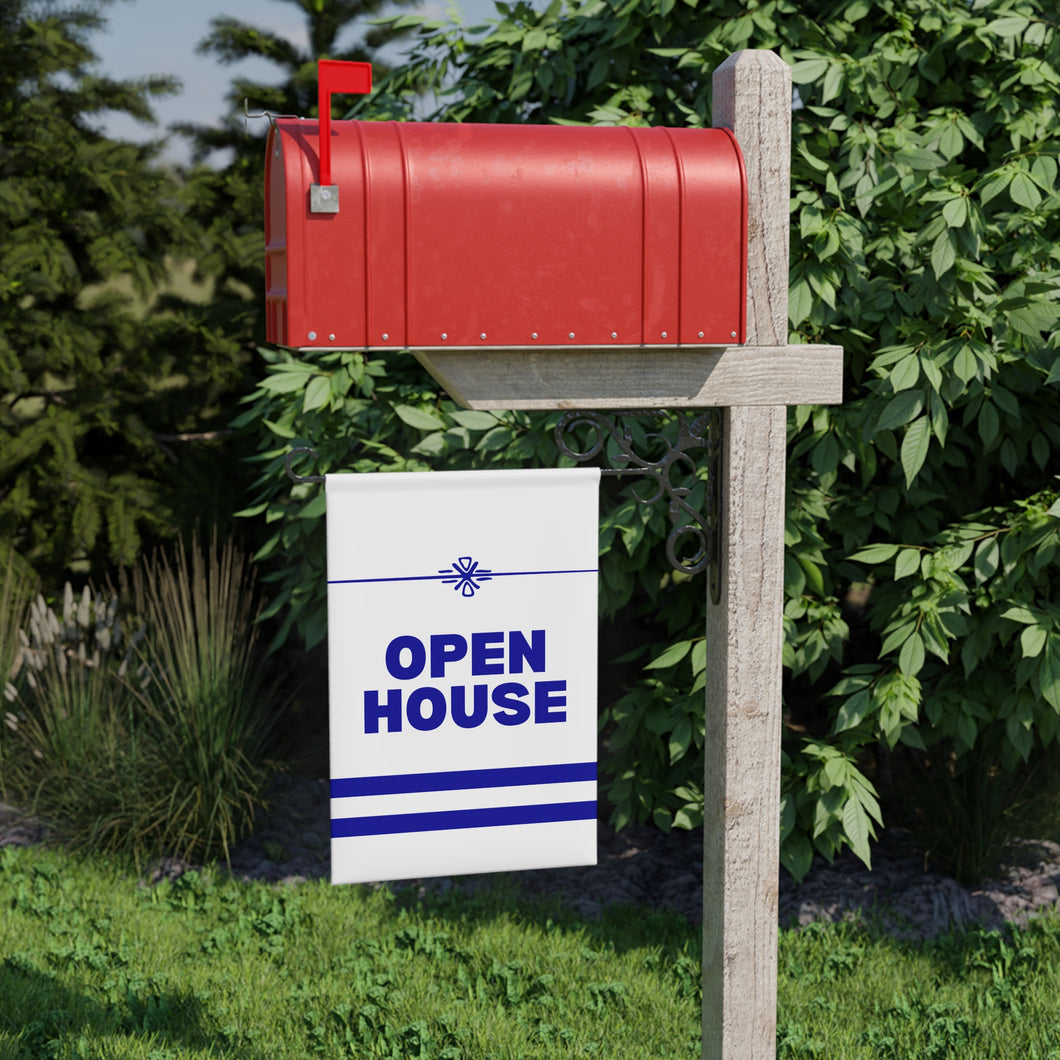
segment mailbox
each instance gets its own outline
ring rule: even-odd
[[[655,128],[330,121],[330,95],[321,84],[321,120],[275,119],[267,145],[265,227],[268,340],[296,348],[425,348],[731,345],[745,340],[747,197],[742,157],[734,136],[726,129]]]

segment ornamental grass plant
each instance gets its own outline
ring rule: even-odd
[[[149,634],[136,652],[150,679],[133,693],[150,722],[164,760],[169,792],[167,845],[182,856],[199,859],[222,855],[227,859],[232,844],[250,829],[275,765],[266,758],[279,712],[274,684],[267,683],[259,648],[254,580],[246,555],[230,541],[220,546],[215,533],[205,554],[194,539],[190,549],[181,544],[169,555],[158,551],[133,569],[133,593],[136,612],[144,618]]]
[[[250,829],[275,766],[265,758],[276,715],[274,690],[265,688],[258,660],[254,584],[245,555],[230,542],[220,546],[215,535],[204,549],[197,539],[141,560],[118,592],[92,594],[87,587],[78,599],[67,583],[60,612],[52,609],[42,595],[23,607],[22,622],[2,630],[4,651],[17,659],[7,691],[6,730],[0,743],[0,794],[49,821],[56,837],[75,847],[131,855],[135,861],[168,854],[201,861],[228,855],[232,844]]]
[[[3,770],[0,780],[5,797],[54,821],[56,833],[83,847],[107,850],[124,849],[135,851],[145,834],[151,834],[150,815],[144,809],[156,797],[157,758],[148,733],[137,722],[127,674],[134,638],[126,638],[117,595],[93,595],[86,586],[78,600],[67,582],[60,612],[53,610],[43,595],[38,595],[23,608],[14,636],[16,660],[6,694],[10,704],[5,719]]]

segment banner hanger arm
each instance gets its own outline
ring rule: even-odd
[[[318,453],[312,447],[294,447],[286,456],[284,462],[284,469],[289,479],[296,484],[315,483],[325,483],[325,476],[304,476],[296,474],[291,467],[292,459],[301,454],[310,453],[314,459],[318,459]]]

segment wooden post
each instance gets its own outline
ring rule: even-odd
[[[707,602],[706,728],[705,732],[702,1057],[706,1060],[760,1060],[775,1056],[778,887],[786,409],[784,405],[724,408],[724,446],[721,458],[721,602]],[[713,82],[713,124],[733,130],[743,150],[748,179],[749,213],[747,309],[749,345],[787,345],[791,87],[790,67],[770,51],[743,51],[730,56],[715,72]]]

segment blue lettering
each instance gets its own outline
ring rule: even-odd
[[[366,734],[378,733],[380,719],[386,718],[388,732],[401,732],[401,701],[402,695],[400,689],[393,689],[387,692],[385,704],[379,704],[379,691],[366,691],[364,695],[364,728]]]
[[[488,708],[488,686],[483,684],[473,686],[473,705],[470,715],[466,711],[466,695],[464,686],[453,686],[451,707],[453,720],[459,726],[463,728],[474,728],[480,725],[485,720]]]
[[[423,644],[418,638],[411,636],[400,636],[395,638],[388,644],[385,655],[385,661],[386,667],[391,676],[400,680],[409,680],[418,677],[423,670],[426,662],[426,651]],[[404,650],[409,650],[411,658],[407,666],[401,662],[401,655]]]
[[[566,680],[552,680],[535,682],[534,699],[534,720],[536,724],[559,722],[566,722],[566,710],[553,709],[567,706],[566,687]]]
[[[431,678],[441,678],[445,676],[445,663],[458,661],[467,655],[467,642],[462,636],[445,634],[446,635],[431,635],[430,640]]]
[[[446,702],[444,692],[431,686],[417,689],[410,693],[407,703],[406,712],[410,725],[420,731],[430,731],[439,727],[445,719],[446,711]],[[430,715],[424,716],[422,712],[422,705],[425,701],[431,703]]]
[[[522,673],[524,660],[533,672],[543,672],[545,668],[545,629],[531,631],[531,642],[528,644],[524,634],[518,631],[510,631],[508,647],[509,651],[509,673]]]
[[[503,658],[504,653],[502,632],[488,632],[486,633],[473,633],[471,637],[472,663],[472,676],[503,674],[504,670]]]
[[[493,717],[501,724],[512,726],[521,724],[528,720],[531,714],[529,705],[520,698],[528,695],[528,689],[519,683],[511,682],[506,682],[499,685],[493,690],[492,697],[493,703],[502,710],[494,712]]]

